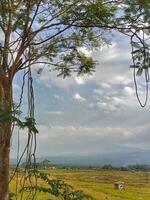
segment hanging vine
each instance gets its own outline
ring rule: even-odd
[[[150,48],[149,39],[150,39],[146,33],[147,33],[147,28],[146,31],[143,30],[139,32],[140,31],[132,31],[133,33],[131,36],[131,41],[132,53],[131,51],[133,64],[132,66],[131,64],[131,68],[133,68],[133,74],[135,89],[137,99],[141,107],[145,107],[146,106],[148,101],[149,87],[150,77],[149,73],[150,63]],[[143,103],[138,92],[137,76],[142,76],[142,75],[144,76],[145,84],[145,98]],[[139,36],[139,34],[142,35],[142,37]],[[147,35],[147,39],[146,37]]]
[[[24,188],[28,185],[32,186],[32,188],[37,185],[36,168],[36,145],[37,147],[36,140],[36,135],[38,132],[35,125],[36,125],[34,117],[34,97],[33,80],[31,71],[30,66],[24,73],[23,77],[23,81],[21,89],[21,93],[19,103],[16,107],[12,108],[15,109],[11,112],[14,114],[10,116],[14,121],[15,122],[14,126],[17,125],[18,127],[18,137],[17,158],[17,162],[16,167],[10,179],[9,184],[13,179],[15,176],[16,184],[16,190],[15,194],[16,200],[20,199],[18,200],[25,199],[24,194]],[[15,114],[20,113],[20,108],[22,104],[25,83],[27,78],[27,85],[28,91],[27,89],[28,109],[28,115],[25,119],[25,121],[20,120]],[[27,135],[28,133],[27,139],[27,143],[23,151],[19,157],[20,151],[20,129],[27,129]],[[27,196],[31,198],[29,199],[35,199],[36,195],[36,190],[30,190]],[[26,163],[24,169],[21,173],[20,175],[19,170],[20,172],[19,167],[23,159],[25,159]],[[19,186],[20,184],[22,189],[20,195],[19,192],[20,188]],[[20,180],[20,176],[21,174],[21,178]]]

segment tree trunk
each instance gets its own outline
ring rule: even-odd
[[[11,121],[5,121],[7,122],[3,122],[1,126],[0,124],[0,200],[8,200],[9,192],[9,161],[10,147],[11,129]],[[0,112],[6,112],[9,114],[10,110],[11,112],[12,104],[12,85],[10,81],[6,79],[6,82],[4,83],[0,82]]]
[[[3,200],[8,200],[8,196],[9,194],[8,189],[9,173],[9,146],[5,144],[0,148],[0,199]]]

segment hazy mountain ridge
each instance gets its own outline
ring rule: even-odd
[[[82,155],[70,155],[52,156],[42,156],[44,157],[37,158],[37,162],[39,162],[43,160],[43,159],[47,159],[51,161],[51,163],[55,165],[72,166],[102,166],[106,164],[110,164],[114,166],[125,166],[135,164],[142,164],[140,163],[146,164],[150,164],[150,151],[139,151],[141,152],[123,153],[114,153],[100,154]],[[16,162],[16,160],[15,159],[11,159],[10,162],[11,164],[15,164]]]

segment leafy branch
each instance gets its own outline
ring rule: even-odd
[[[39,185],[32,187],[31,186],[22,188],[20,191],[21,193],[24,190],[35,190],[39,192],[48,193],[49,195],[53,195],[53,196],[57,197],[62,200],[92,200],[94,199],[90,196],[85,194],[80,190],[75,190],[72,186],[65,183],[64,181],[55,179],[50,179],[47,173],[42,173],[38,171],[37,174],[37,178],[41,179],[42,180],[46,183],[47,183],[49,187],[39,186]]]
[[[15,124],[17,126],[22,129],[26,128],[30,129],[28,130],[34,133],[38,133],[38,131],[36,127],[36,124],[35,119],[29,117],[25,117],[24,121],[20,120],[18,116],[16,117],[16,113],[18,115],[18,111],[12,111],[8,112],[0,112],[0,127],[1,127],[6,123],[11,122]]]

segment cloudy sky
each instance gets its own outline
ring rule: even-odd
[[[146,108],[142,109],[138,103],[135,94],[133,79],[133,72],[129,67],[131,63],[131,48],[128,39],[124,37],[119,36],[113,39],[112,46],[100,49],[96,52],[90,52],[83,47],[81,51],[88,55],[92,55],[98,62],[96,72],[91,76],[78,77],[72,76],[71,78],[65,79],[57,78],[56,74],[49,72],[49,68],[45,68],[41,75],[37,75],[36,71],[40,66],[34,67],[34,83],[36,110],[36,117],[39,133],[37,137],[38,145],[37,154],[40,156],[83,154],[84,155],[99,153],[122,152],[130,152],[148,150],[150,149],[150,133],[149,135],[150,125],[149,121],[150,117],[150,101]],[[17,102],[20,92],[20,86],[22,81],[21,75],[18,75],[14,81],[14,97]],[[144,83],[142,79],[139,82],[139,93],[143,101],[144,99]],[[16,142],[16,135],[12,141],[12,155],[15,156]],[[26,131],[23,131],[20,136],[22,143],[25,144]],[[23,110],[25,111],[26,105],[26,97],[25,97]]]

